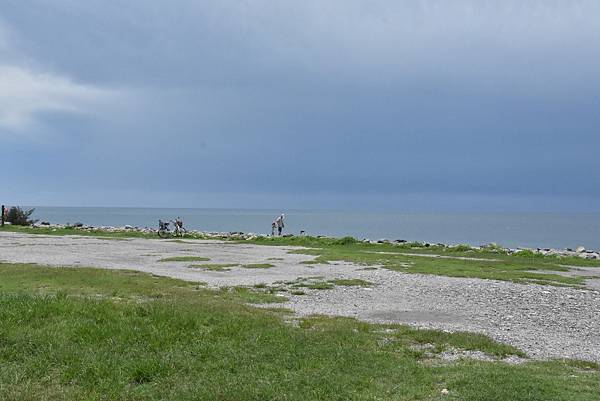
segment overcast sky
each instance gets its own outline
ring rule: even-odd
[[[287,208],[381,208],[399,210],[506,210],[600,211],[600,3],[596,0],[368,0],[236,0],[119,1],[109,0],[0,0],[0,81],[1,201],[8,204],[45,205]]]

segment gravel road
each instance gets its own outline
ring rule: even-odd
[[[573,358],[600,362],[600,291],[593,288],[586,290],[538,285],[524,285],[498,281],[400,273],[384,269],[366,270],[361,266],[345,263],[325,265],[306,265],[299,262],[311,260],[312,256],[287,253],[294,247],[261,246],[214,241],[186,241],[180,242],[147,239],[113,240],[72,236],[48,236],[7,233],[0,233],[0,261],[30,263],[54,266],[83,266],[116,269],[132,269],[192,281],[202,281],[213,287],[247,285],[295,280],[299,277],[322,276],[324,280],[342,278],[359,278],[375,284],[371,288],[338,286],[330,290],[306,290],[306,295],[290,296],[290,301],[280,305],[292,309],[300,315],[319,314],[349,316],[371,322],[404,323],[419,327],[484,333],[495,339],[518,347],[534,358]],[[274,267],[266,269],[249,269],[234,266],[230,271],[208,271],[188,268],[189,262],[158,262],[162,258],[171,256],[201,256],[211,259],[206,263],[231,264],[272,263]]]

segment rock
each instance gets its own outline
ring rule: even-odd
[[[586,251],[586,249],[582,246],[580,246],[576,248],[576,252],[578,253],[582,253]]]
[[[79,228],[83,227],[83,223],[79,222],[77,222],[73,224],[72,227]]]
[[[600,259],[600,254],[596,253],[587,252],[580,255],[582,258],[592,260],[596,260]]]

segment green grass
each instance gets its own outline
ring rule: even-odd
[[[265,269],[274,267],[274,265],[269,263],[255,263],[253,264],[248,264],[242,265],[243,268],[254,269]]]
[[[333,280],[328,281],[334,285],[343,286],[352,286],[369,287],[373,285],[373,283],[360,279],[337,279]]]
[[[556,274],[535,272],[536,270],[555,271],[559,272],[569,270],[556,263],[532,260],[527,258],[512,257],[508,259],[496,260],[480,260],[442,259],[391,252],[381,254],[355,247],[341,247],[334,246],[326,248],[300,250],[296,253],[316,255],[318,260],[329,261],[346,261],[366,265],[380,265],[385,268],[410,273],[430,274],[457,277],[467,277],[510,281],[520,283],[533,283],[554,285],[579,286],[583,285],[585,277],[567,277]]]
[[[94,237],[103,239],[128,238],[136,238],[159,239],[157,233],[146,233],[135,230],[128,230],[110,231],[99,229],[83,229],[72,227],[60,228],[38,227],[22,226],[6,225],[0,228],[0,232],[11,232],[58,236],[73,235]],[[193,240],[196,239],[213,239],[196,233],[186,233],[182,238]],[[167,239],[168,242],[178,242],[183,243],[182,239]]]
[[[228,268],[239,266],[238,264],[193,264],[188,266],[190,268],[199,268],[212,271],[227,271],[231,270]]]
[[[305,261],[301,261],[300,264],[310,265],[321,264],[328,264],[328,262],[323,260],[309,260]]]
[[[145,400],[339,400],[451,400],[584,401],[597,400],[600,389],[600,367],[595,364],[570,361],[531,362],[516,366],[495,362],[465,361],[430,365],[423,351],[413,349],[415,344],[431,344],[434,354],[448,348],[479,350],[500,358],[521,352],[481,335],[418,330],[399,325],[374,325],[343,318],[311,317],[300,319],[298,327],[283,322],[289,312],[249,307],[246,302],[272,302],[282,298],[246,288],[208,290],[201,285],[135,272],[92,269],[51,268],[28,265],[0,264],[0,399],[9,401],[58,400]],[[450,391],[446,397],[439,393],[444,387]]]
[[[296,284],[292,287],[300,287],[317,290],[327,290],[335,288],[333,283],[325,281],[304,281]]]
[[[159,262],[185,262],[204,261],[208,261],[211,259],[210,258],[195,256],[173,256],[175,257],[171,257],[160,259]]]
[[[437,246],[426,247],[415,243],[397,245],[387,244],[367,244],[346,239],[338,240],[308,237],[290,237],[260,238],[253,243],[267,245],[300,245],[308,248],[292,251],[294,253],[317,256],[314,260],[303,262],[307,264],[328,263],[339,261],[351,262],[367,266],[381,266],[389,269],[411,273],[501,280],[519,283],[530,283],[563,286],[582,287],[587,277],[568,277],[546,271],[564,272],[569,269],[562,265],[589,266],[600,267],[600,262],[571,257],[540,256],[527,252],[510,255],[500,252],[494,247],[477,250],[461,245],[452,248]],[[439,255],[445,258],[434,258],[427,256]],[[478,260],[464,260],[469,258]]]
[[[331,238],[322,238],[306,236],[296,237],[259,237],[252,241],[245,241],[245,243],[252,243],[264,245],[295,246],[302,246],[310,248],[321,248],[325,249],[332,248],[379,252],[407,253],[420,254],[431,254],[454,257],[465,257],[497,259],[508,261],[514,260],[566,265],[600,267],[600,260],[587,260],[579,257],[547,256],[525,251],[510,255],[506,254],[497,246],[489,246],[478,250],[465,245],[460,245],[452,247],[447,247],[436,245],[426,246],[422,243],[410,242],[399,244],[384,243],[380,244],[374,244],[364,243],[348,237],[339,239]]]
[[[133,230],[109,231],[97,229],[93,230],[84,230],[76,228],[53,228],[39,227],[37,228],[22,226],[5,225],[4,227],[0,227],[0,232],[13,232],[30,234],[51,235],[61,236],[70,235],[97,237],[102,239],[127,238],[144,238],[159,239],[156,233],[144,233]]]

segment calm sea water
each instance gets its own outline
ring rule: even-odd
[[[320,210],[287,210],[286,215],[286,232],[296,234],[302,230],[311,235],[352,236],[359,238],[382,239],[402,239],[456,244],[461,243],[476,245],[493,242],[506,246],[574,248],[580,245],[592,249],[600,249],[600,214],[500,213],[405,213],[359,212]],[[235,231],[270,234],[271,221],[282,211],[276,210],[128,208],[36,207],[34,218],[53,223],[71,223],[80,222],[91,225],[122,226],[127,224],[142,227],[156,227],[158,219],[168,220],[180,216],[187,228],[218,232]]]

